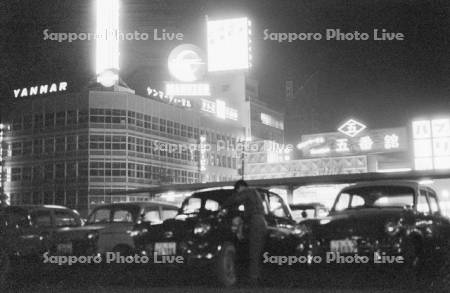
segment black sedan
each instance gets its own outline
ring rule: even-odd
[[[330,264],[363,263],[378,264],[378,268],[385,264],[400,264],[413,273],[415,277],[425,280],[424,276],[436,269],[445,252],[449,249],[450,229],[450,220],[441,214],[438,198],[434,190],[417,182],[403,181],[381,181],[377,182],[360,183],[344,188],[338,195],[328,217],[312,220],[302,221],[311,231],[309,242],[313,245],[305,245],[305,254],[320,256]]]
[[[135,234],[135,245],[142,253],[152,259],[152,263],[171,263],[179,266],[204,268],[205,273],[212,272],[222,285],[229,286],[237,282],[239,273],[237,267],[244,267],[248,260],[248,251],[247,230],[242,220],[244,211],[242,205],[236,210],[230,211],[224,215],[220,212],[223,202],[233,194],[231,189],[217,189],[197,192],[185,199],[176,217],[165,221],[158,225],[142,224],[136,227]],[[267,237],[265,252],[275,255],[286,254],[295,254],[303,232],[292,218],[288,207],[280,196],[266,190],[259,189],[258,192],[263,199],[269,231]]]

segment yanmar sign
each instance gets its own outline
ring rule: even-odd
[[[55,83],[39,85],[33,86],[31,87],[15,89],[13,92],[14,94],[14,98],[19,98],[31,96],[43,95],[51,93],[67,91],[67,82],[58,82],[60,83]]]

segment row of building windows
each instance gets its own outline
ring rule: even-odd
[[[87,209],[88,201],[88,190],[80,190],[72,189],[68,190],[60,189],[61,190],[56,190],[50,190],[27,192],[14,192],[10,194],[10,201],[12,205],[33,204],[53,204],[66,206],[70,208],[79,209]]]
[[[11,156],[15,157],[16,156],[37,155],[44,154],[49,154],[67,152],[79,150],[88,150],[88,135],[73,135],[71,136],[57,136],[55,137],[51,136],[47,136],[44,138],[38,138],[31,140],[20,141],[16,141],[11,144]]]
[[[16,182],[20,181],[25,182],[58,182],[64,181],[69,182],[75,182],[79,178],[88,178],[88,162],[81,162],[71,161],[65,162],[50,163],[46,163],[39,165],[32,166],[14,167],[10,168],[10,176],[7,175],[11,182]]]
[[[157,156],[159,160],[172,159],[193,162],[199,162],[199,151],[187,144],[174,144],[157,140],[146,139],[134,136],[116,135],[90,135],[90,140],[89,145],[91,150],[128,150],[131,156],[135,156],[138,154],[149,154],[153,156]],[[61,136],[41,138],[37,138],[33,140],[17,141],[11,144],[11,157],[33,155],[37,156],[43,154],[51,155],[57,153],[64,153],[80,150],[87,150],[88,142],[88,135],[74,135],[70,136]],[[212,153],[208,153],[204,155],[208,165],[230,168],[236,168],[236,158]]]
[[[141,132],[146,132],[146,130],[155,131],[165,135],[165,134],[198,140],[200,136],[205,136],[208,142],[215,143],[219,140],[228,141],[233,144],[236,144],[236,139],[230,136],[223,135],[218,133],[199,128],[173,121],[137,112],[114,109],[108,109],[92,108],[90,111],[90,122],[94,123],[117,124],[126,124],[134,127]]]
[[[89,120],[89,114],[87,111],[79,110],[68,110],[66,111],[55,112],[45,113],[24,113],[23,115],[19,115],[12,119],[11,124],[11,129],[14,131],[36,129],[51,129],[60,128],[68,126],[75,126],[78,124],[86,124]]]
[[[102,177],[115,176],[119,176],[123,177],[128,176],[129,179],[147,179],[154,182],[189,183],[198,182],[199,177],[199,173],[187,170],[169,168],[165,167],[138,163],[113,162],[93,161],[90,166],[90,176],[98,176]]]
[[[159,182],[188,183],[197,182],[199,177],[198,172],[169,168],[158,166],[137,163],[115,162],[94,161],[90,163],[89,171],[89,175],[95,177],[125,177],[139,179],[148,179],[152,181]],[[88,177],[88,162],[81,162],[69,161],[67,162],[43,163],[45,164],[28,167],[11,167],[10,182],[75,182],[78,177],[83,178]]]
[[[86,124],[89,120],[91,123],[120,124],[134,127],[139,131],[145,132],[147,130],[155,131],[164,134],[199,140],[199,136],[205,136],[207,142],[214,143],[218,141],[227,141],[235,146],[236,138],[211,131],[173,121],[152,116],[137,112],[117,109],[109,109],[91,108],[89,113],[84,110],[71,110],[47,113],[24,113],[15,118],[11,122],[11,130],[16,131],[34,129],[55,129],[67,126],[74,126],[78,124]]]

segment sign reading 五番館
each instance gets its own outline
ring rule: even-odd
[[[67,82],[58,82],[60,83],[55,83],[39,85],[28,87],[16,89],[13,90],[14,98],[42,95],[53,93],[66,91],[67,89]]]
[[[406,128],[399,127],[401,128],[393,128],[370,130],[361,131],[360,133],[352,137],[340,132],[327,133],[307,135],[303,135],[300,143],[304,156],[308,157],[350,155],[377,153],[384,153],[404,151],[408,150],[408,138]]]

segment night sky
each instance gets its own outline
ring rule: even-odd
[[[158,24],[158,19],[168,18],[168,29],[181,30],[186,36],[186,41],[202,46],[204,14],[214,17],[241,15],[249,15],[253,22],[254,66],[250,74],[259,80],[261,97],[278,107],[284,108],[284,80],[293,79],[297,88],[304,87],[304,91],[298,91],[303,111],[314,111],[314,131],[334,131],[339,123],[351,116],[366,122],[370,128],[393,127],[407,125],[409,120],[420,115],[450,112],[450,4],[446,1],[379,0],[370,1],[354,0],[328,1],[322,0],[288,1],[264,0],[242,1],[152,1],[122,0],[123,11],[121,21],[127,30],[141,29]],[[72,89],[83,88],[94,78],[94,41],[59,42],[43,40],[43,30],[47,28],[54,32],[94,32],[93,1],[65,1],[7,0],[0,3],[1,56],[0,61],[1,98],[3,102],[12,100],[12,89],[43,83],[65,80],[72,84]],[[122,44],[121,70],[123,79],[130,85],[136,86],[159,75],[162,80],[167,73],[164,67],[168,51],[177,44],[166,42],[135,42]],[[295,41],[291,43],[263,40],[265,28],[270,32],[321,32],[334,28],[347,32],[359,31],[372,34],[374,29],[384,29],[405,34],[405,41]],[[164,62],[159,67],[154,64],[146,66],[159,58]]]

